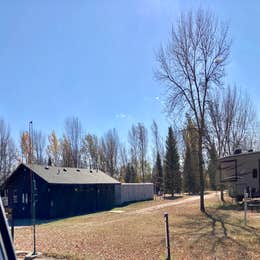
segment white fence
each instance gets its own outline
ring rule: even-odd
[[[116,188],[116,204],[119,205],[129,202],[140,201],[153,199],[154,193],[154,187],[153,183],[121,183],[121,185],[117,185]]]

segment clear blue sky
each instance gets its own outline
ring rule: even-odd
[[[166,42],[172,24],[181,11],[189,10],[190,8],[203,7],[211,9],[223,20],[229,22],[233,40],[232,54],[228,68],[227,82],[246,89],[257,105],[260,98],[258,88],[260,45],[259,23],[260,13],[260,1],[196,1],[154,0],[104,1],[98,0],[22,1],[0,1],[0,114],[10,125],[13,136],[17,139],[21,130],[27,129],[29,120],[33,120],[35,128],[40,129],[47,135],[54,128],[60,136],[62,132],[65,118],[69,116],[79,116],[85,130],[100,135],[110,128],[117,128],[121,137],[126,138],[131,124],[140,121],[150,127],[152,119],[156,119],[164,135],[169,123],[166,119],[161,102],[163,89],[154,79],[153,71],[156,66],[154,53],[161,43]]]

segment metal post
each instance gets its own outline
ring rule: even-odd
[[[165,227],[165,233],[166,245],[167,255],[166,259],[169,260],[171,259],[170,246],[169,231],[168,217],[168,213],[166,213],[168,212],[164,213]]]
[[[37,254],[36,249],[36,233],[35,218],[35,205],[36,207],[35,202],[36,204],[35,197],[35,189],[36,183],[34,178],[34,174],[32,175],[33,177],[33,255],[36,255]]]
[[[247,202],[248,194],[245,190],[244,195],[244,224],[247,225]]]
[[[14,242],[14,217],[13,216],[14,212],[12,212],[11,217],[11,235]]]
[[[36,184],[34,176],[34,174],[30,167],[31,190],[31,213],[33,229],[33,255],[35,255],[37,254],[36,249],[36,235],[35,216],[35,192]],[[31,120],[29,123],[29,135],[30,149],[29,160],[29,164],[32,164],[33,158],[33,123]]]

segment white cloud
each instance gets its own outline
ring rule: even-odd
[[[126,118],[127,116],[127,115],[123,113],[119,113],[118,115],[117,113],[115,117],[118,118]]]

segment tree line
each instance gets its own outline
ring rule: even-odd
[[[254,105],[247,94],[235,86],[225,85],[224,80],[226,75],[225,70],[231,50],[231,39],[229,35],[229,28],[226,24],[220,23],[213,13],[199,9],[195,12],[182,13],[172,28],[168,42],[159,49],[156,56],[158,67],[155,73],[156,78],[166,89],[165,96],[167,112],[174,123],[170,126],[166,137],[161,136],[157,124],[154,120],[150,130],[141,122],[132,125],[128,132],[127,143],[123,143],[120,139],[116,129],[110,129],[100,137],[92,133],[83,134],[82,124],[78,118],[74,117],[66,119],[62,136],[58,137],[54,129],[49,135],[46,142],[45,135],[39,130],[35,130],[30,135],[28,131],[21,132],[19,143],[19,147],[15,147],[10,131],[4,120],[0,120],[0,169],[2,181],[6,178],[18,161],[28,163],[49,164],[66,167],[98,168],[108,173],[113,177],[125,182],[153,182],[157,191],[169,193],[173,195],[182,191],[192,193],[199,193],[201,200],[200,209],[205,212],[204,201],[204,191],[207,187],[213,189],[217,189],[217,158],[231,154],[238,148],[245,150],[259,148],[257,121]],[[151,140],[148,148],[148,135]],[[153,156],[149,158],[149,150]]]
[[[184,128],[170,126],[166,137],[161,136],[157,123],[153,120],[150,130],[142,123],[133,124],[129,130],[126,144],[121,142],[116,129],[110,129],[100,137],[92,133],[84,133],[81,122],[76,116],[65,119],[64,132],[61,137],[57,136],[54,129],[47,137],[41,130],[33,130],[31,134],[28,130],[20,132],[19,146],[16,147],[10,133],[10,129],[2,118],[0,122],[0,156],[1,181],[5,180],[14,168],[21,162],[55,166],[99,169],[109,174],[122,182],[153,182],[157,193],[168,193],[174,195],[175,193],[186,192],[196,195],[200,190],[198,144],[198,132],[194,122],[190,116],[186,113],[186,122]],[[253,147],[254,141],[254,136],[246,123],[243,127],[232,128],[232,132],[229,128],[224,134],[226,141],[213,142],[212,138],[216,139],[218,133],[212,125],[207,131],[208,138],[204,144],[207,149],[205,156],[207,164],[204,170],[204,176],[207,188],[217,189],[217,157],[225,155],[226,147],[221,153],[219,142],[228,145],[236,143],[241,147]],[[236,96],[237,88],[230,88],[227,93],[228,98],[232,94]],[[224,108],[217,111],[222,114],[221,118],[227,112]],[[225,107],[224,103],[231,99],[224,97],[221,107]],[[234,116],[238,116],[242,112],[237,109]],[[252,121],[253,117],[251,112],[248,115]],[[151,139],[148,147],[148,134]],[[232,98],[233,102],[237,102],[237,98]],[[237,130],[245,134],[238,133],[234,135]],[[214,115],[211,120],[216,120]]]

